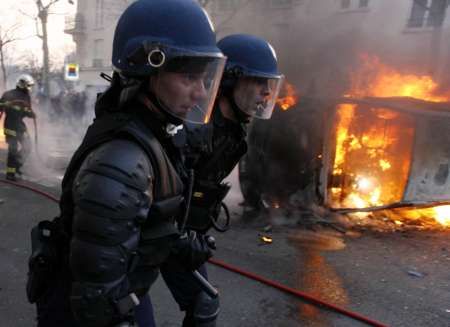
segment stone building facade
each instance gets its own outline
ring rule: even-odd
[[[314,84],[320,93],[340,92],[339,87],[345,79],[343,76],[361,52],[376,55],[389,65],[418,74],[430,74],[443,85],[450,85],[450,20],[447,0],[246,0],[204,0],[206,10],[210,13],[217,30],[218,38],[234,33],[251,33],[267,38],[277,50],[281,66],[287,78],[301,89],[308,89]],[[77,46],[76,59],[80,66],[80,78],[85,85],[93,87],[107,84],[97,76],[102,71],[109,72],[112,38],[114,27],[121,12],[132,0],[78,0],[77,14],[67,23],[66,32],[71,34]]]

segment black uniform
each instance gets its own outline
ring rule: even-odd
[[[241,158],[247,151],[246,132],[246,125],[243,123],[236,122],[224,117],[218,105],[214,109],[212,118],[210,123],[197,129],[188,132],[187,137],[188,146],[189,146],[188,152],[198,152],[198,156],[192,164],[194,165],[197,180],[207,180],[211,182],[220,183],[227,177],[238,163]]]
[[[212,119],[209,123],[198,128],[189,128],[185,131],[186,143],[185,153],[187,157],[187,165],[195,169],[195,180],[187,228],[204,234],[211,226],[211,219],[216,219],[219,214],[222,201],[230,187],[222,184],[223,179],[229,175],[241,158],[247,152],[246,133],[245,124],[234,122],[224,117],[218,105],[214,108]],[[191,274],[173,269],[170,265],[166,264],[161,267],[162,276],[179,306],[181,310],[186,311],[186,316],[183,322],[183,327],[214,326],[219,309],[218,299],[211,299],[200,289]],[[201,324],[196,316],[195,309],[200,303],[210,307],[210,317]],[[206,266],[202,266],[199,270],[202,275],[207,278]]]
[[[29,154],[31,149],[30,145],[30,141],[25,123],[23,121],[24,117],[34,118],[35,116],[31,106],[31,101],[29,93],[27,89],[17,88],[8,91],[3,94],[0,100],[0,112],[4,112],[5,116],[4,125],[4,132],[6,140],[8,144],[7,172],[8,176],[13,176],[17,173],[20,173],[20,168]]]
[[[121,112],[109,112],[111,104],[107,100],[100,98],[96,110],[97,118],[89,128],[83,142],[73,157],[63,180],[63,194],[61,200],[61,217],[58,222],[66,237],[66,242],[61,251],[61,267],[50,277],[51,283],[43,294],[36,294],[32,300],[37,301],[39,327],[112,326],[121,321],[131,313],[134,306],[134,295],[141,297],[147,293],[158,274],[158,267],[169,255],[174,239],[179,237],[174,218],[180,215],[183,208],[183,183],[180,176],[182,172],[178,149],[173,146],[158,117],[139,101],[132,102]]]
[[[195,182],[188,225],[192,229],[206,231],[211,225],[209,218],[217,218],[220,210],[220,204],[228,191],[229,187],[223,184],[223,180],[229,175],[247,151],[246,130],[246,124],[233,121],[224,117],[218,105],[214,109],[211,121],[206,125],[193,129],[187,129],[187,144],[185,152],[187,159],[187,165],[193,167],[195,171]]]

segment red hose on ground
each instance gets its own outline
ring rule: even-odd
[[[371,326],[380,327],[386,327],[388,326],[378,322],[370,319],[357,313],[353,312],[324,301],[316,297],[281,284],[252,273],[243,270],[237,267],[215,259],[209,259],[209,262],[212,264],[247,277],[254,280],[258,281],[262,283],[303,299],[313,303],[314,304],[322,306],[347,316],[365,323]]]
[[[324,301],[316,297],[281,284],[252,273],[243,270],[237,267],[215,259],[210,259],[209,263],[239,274],[290,294],[317,305],[327,308],[351,318],[375,327],[388,327],[388,326],[376,321],[359,314],[334,305]],[[6,180],[0,180],[0,183],[8,184],[32,191],[58,203],[59,199],[54,196],[43,191],[41,191],[33,187],[19,183]]]
[[[1,180],[0,178],[0,183],[8,184],[11,185],[28,190],[32,191],[58,203],[59,203],[59,199],[54,196],[43,191],[41,191],[33,187],[20,183],[7,180]]]

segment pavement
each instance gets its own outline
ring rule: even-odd
[[[243,213],[244,208],[237,204],[241,200],[235,174],[230,178],[235,186],[227,200],[232,214],[232,229],[225,234],[213,233],[217,240],[218,250],[214,258],[315,296],[323,300],[376,320],[387,326],[450,326],[450,231],[442,230],[379,232],[368,229],[340,231],[319,226],[309,229],[287,217],[277,220],[272,217],[272,228],[267,228],[268,214],[249,215]],[[59,212],[56,204],[40,195],[0,182],[0,297],[1,327],[35,326],[35,308],[27,302],[25,295],[25,283],[30,245],[29,235],[30,229],[39,220],[54,217]],[[220,290],[221,310],[218,327],[256,327],[264,326],[287,327],[299,326],[324,327],[329,326],[350,327],[367,325],[342,315],[311,304],[273,288],[208,263],[208,271],[211,282]],[[150,292],[154,304],[157,323],[161,327],[181,326],[182,315],[160,277]],[[57,196],[60,191],[60,182],[64,165],[59,165],[36,170],[29,169],[27,180],[21,182]],[[0,149],[0,179],[3,175],[5,153]],[[262,235],[272,239],[272,243],[262,242]],[[281,211],[276,215],[283,216]]]

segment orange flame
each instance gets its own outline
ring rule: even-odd
[[[330,177],[328,201],[334,207],[365,208],[385,205],[401,201],[405,189],[410,167],[414,133],[414,125],[413,120],[408,114],[402,113],[385,108],[366,108],[362,110],[355,104],[341,104],[336,107],[335,130],[335,151],[332,172]],[[430,76],[419,76],[408,74],[402,74],[381,62],[378,58],[363,54],[361,69],[351,75],[352,86],[350,92],[345,96],[354,97],[372,96],[377,97],[390,97],[407,96],[435,102],[449,101],[449,97],[437,94],[438,85],[434,82]],[[389,216],[395,223],[402,224],[402,219],[431,219],[443,226],[450,226],[450,205],[424,209],[400,209],[389,211],[383,211],[384,217]]]
[[[365,54],[360,55],[361,64],[361,68],[351,76],[351,88],[350,95],[357,97],[371,96],[378,97],[401,97],[399,96],[411,97],[434,102],[445,102],[450,100],[449,95],[437,95],[438,84],[428,75],[403,74],[395,69],[382,63],[378,57]]]
[[[283,85],[284,88],[283,93],[286,95],[283,97],[279,97],[276,102],[284,112],[293,106],[298,103],[298,95],[293,85],[285,81]]]

